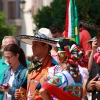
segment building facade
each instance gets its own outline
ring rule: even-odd
[[[52,0],[0,0],[0,11],[3,11],[5,13],[6,17],[6,22],[10,25],[16,26],[17,28],[17,32],[16,30],[15,36],[18,35],[34,35],[33,30],[34,29],[35,29],[34,21],[33,20],[32,15],[36,14],[37,10],[42,8],[42,6],[49,6],[52,1]],[[18,42],[18,43],[20,46],[24,51],[26,55],[27,56],[31,56],[32,54],[31,45],[26,44],[21,42]],[[20,3],[21,5],[23,1],[25,1],[25,6],[22,8],[20,5]]]

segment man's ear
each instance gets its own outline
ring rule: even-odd
[[[44,45],[46,50],[47,48],[49,51],[49,45],[47,44]]]

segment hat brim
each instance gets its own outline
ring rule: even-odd
[[[93,42],[96,37],[94,37],[90,40],[86,42],[89,44],[91,44]]]
[[[15,37],[20,41],[25,43],[28,44],[32,45],[32,42],[35,41],[36,41],[48,44],[52,46],[56,46],[57,41],[53,39],[49,38],[49,39],[34,37],[36,36],[23,35],[19,35]]]
[[[92,40],[90,40],[86,43],[90,44],[94,41]]]
[[[83,27],[89,29],[93,30],[100,31],[100,26],[94,24],[81,20],[80,23]]]

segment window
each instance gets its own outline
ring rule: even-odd
[[[0,0],[0,11],[2,11],[3,7],[2,9],[3,5],[2,0]]]
[[[8,18],[11,19],[15,19],[16,17],[16,2],[14,1],[9,1],[8,4]]]

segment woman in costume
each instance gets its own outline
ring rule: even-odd
[[[83,88],[82,87],[83,83],[83,79],[82,75],[81,75],[79,70],[78,65],[81,65],[83,61],[84,57],[85,58],[83,49],[73,41],[72,41],[68,39],[60,39],[59,43],[57,45],[58,52],[58,56],[59,62],[61,66],[63,69],[63,71],[59,73],[55,74],[55,76],[50,79],[48,77],[48,75],[45,75],[40,81],[40,82],[42,86],[42,88],[40,90],[40,95],[41,95],[43,100],[53,100],[52,96],[53,96],[59,100],[66,100],[64,99],[71,100],[81,100],[82,98],[82,92]],[[47,82],[44,81],[48,80]]]

